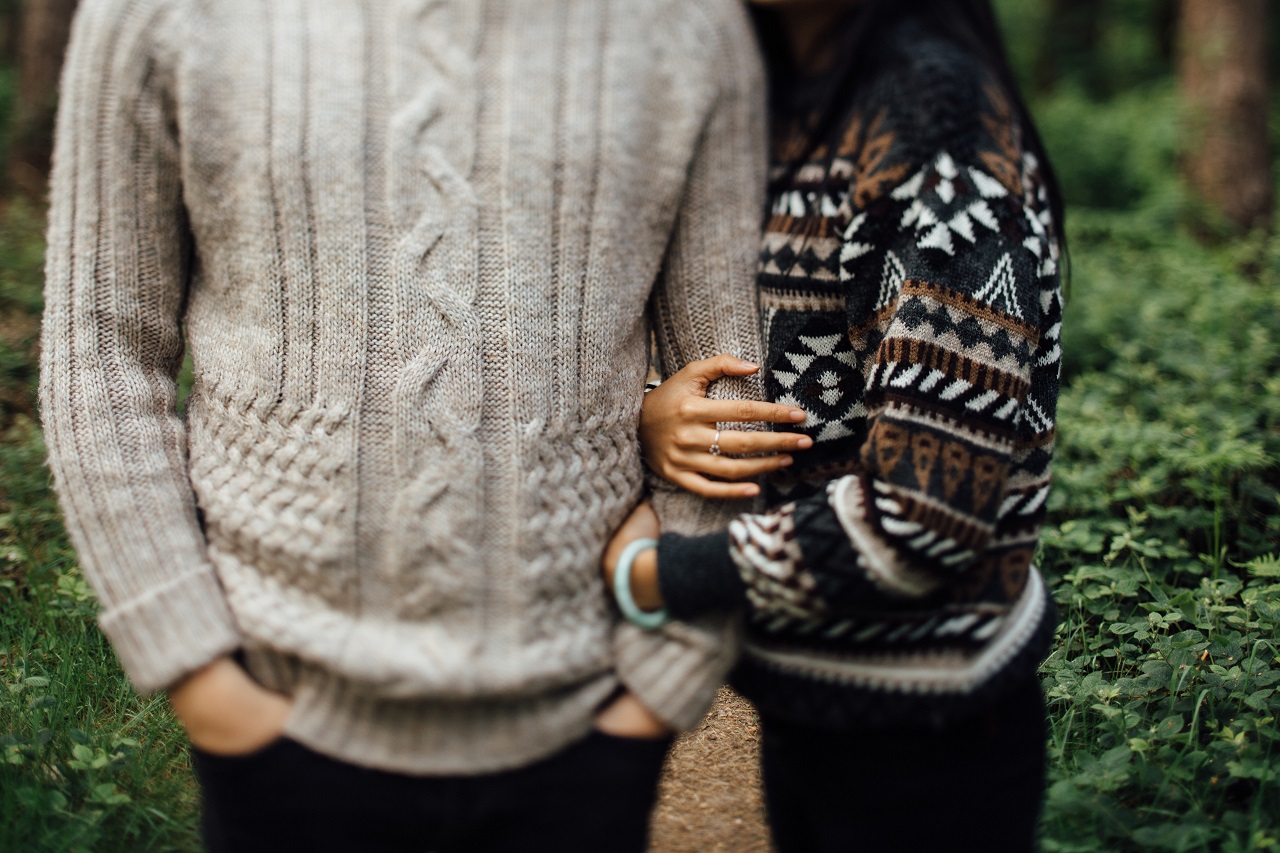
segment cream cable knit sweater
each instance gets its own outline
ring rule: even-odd
[[[749,28],[737,0],[84,0],[64,76],[50,220],[42,401],[53,470],[79,556],[103,603],[102,624],[137,686],[156,690],[217,656],[242,647],[256,676],[297,700],[287,734],[338,759],[407,772],[471,773],[524,764],[586,733],[595,706],[622,680],[670,722],[688,726],[704,708],[732,657],[724,625],[676,625],[657,636],[618,626],[596,573],[604,542],[641,494],[642,470],[634,428],[645,374],[650,293],[668,366],[722,351],[758,355],[753,274],[763,173],[762,85]],[[742,507],[709,508],[671,492],[660,496],[666,529],[693,532],[721,525]],[[186,420],[175,413],[175,382],[186,334],[197,377]],[[724,395],[759,394],[737,382]]]

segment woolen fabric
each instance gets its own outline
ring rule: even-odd
[[[775,93],[775,103],[813,104],[844,91],[828,137],[814,139],[815,118],[801,106],[773,127],[769,214],[760,254],[759,279],[766,330],[765,392],[775,402],[804,409],[814,446],[768,480],[769,512],[741,515],[723,532],[695,537],[663,535],[659,548],[659,582],[672,614],[746,609],[748,617],[743,658],[732,683],[764,713],[825,728],[953,721],[979,712],[1036,671],[1056,628],[1052,599],[1033,561],[1046,511],[1055,438],[1063,317],[1058,230],[1052,216],[1043,166],[1026,142],[1011,98],[974,52],[908,13],[878,31],[846,93],[836,71],[803,77]]]
[[[101,623],[135,686],[153,691],[237,648],[258,680],[294,698],[288,736],[337,759],[408,773],[480,773],[526,764],[584,736],[599,702],[623,682],[671,725],[689,726],[708,704],[736,649],[724,620],[677,625],[652,635],[619,623],[597,572],[607,538],[641,496],[643,472],[635,433],[652,324],[668,370],[721,351],[760,357],[752,272],[764,171],[763,86],[751,29],[736,0],[325,0],[86,0],[80,6],[63,80],[51,200],[41,398],[52,469],[78,557],[102,604]],[[665,528],[693,532],[721,525],[735,509],[668,492],[656,497]],[[194,360],[194,388],[180,415],[175,381],[185,346]],[[755,380],[722,382],[717,395],[760,397]]]

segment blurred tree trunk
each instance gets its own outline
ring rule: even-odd
[[[18,39],[18,13],[19,5],[18,0],[0,0],[0,62],[9,67],[16,63]]]
[[[1183,171],[1188,181],[1209,205],[1223,213],[1236,227],[1242,230],[1269,225],[1273,204],[1273,194],[1268,127],[1269,87],[1267,68],[1267,0],[1181,0],[1179,70],[1181,90],[1188,113]]]
[[[1151,18],[1158,55],[1164,64],[1172,69],[1177,57],[1177,41],[1178,21],[1180,5],[1179,0],[1155,0],[1152,10]]]
[[[1103,18],[1103,0],[1049,0],[1038,60],[1035,67],[1035,86],[1041,92],[1051,91],[1066,77],[1074,77],[1090,91],[1096,90],[1099,80],[1093,79],[1097,63],[1091,59],[1101,37]]]
[[[20,191],[35,195],[42,193],[50,165],[51,143],[58,82],[63,58],[70,35],[71,22],[78,0],[24,0],[21,7],[17,49],[18,55],[18,80],[12,130],[13,145],[9,165],[9,175],[12,185]]]

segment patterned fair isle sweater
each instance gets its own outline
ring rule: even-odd
[[[1011,681],[1033,674],[1054,627],[1050,598],[1032,562],[1048,492],[1059,369],[1062,307],[1054,226],[1035,157],[1024,148],[1009,100],[973,57],[912,25],[902,25],[883,45],[882,69],[858,88],[836,145],[808,151],[803,125],[775,128],[771,205],[758,274],[767,331],[767,397],[806,409],[815,446],[771,484],[772,512],[739,516],[725,533],[693,538],[665,534],[660,546],[660,584],[674,614],[681,615],[736,605],[748,608],[748,643],[734,683],[766,713],[825,727],[911,721],[928,724],[977,710]]]

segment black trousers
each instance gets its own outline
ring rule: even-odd
[[[361,768],[328,758],[284,738],[247,757],[219,757],[192,749],[193,762],[203,793],[202,833],[210,853],[250,853],[291,850],[342,853],[483,853],[503,851],[554,851],[558,853],[641,853],[646,849],[648,824],[661,766],[670,741],[619,738],[595,732],[551,757],[519,769],[471,777],[416,777]]]
[[[1042,695],[1037,682],[1028,680],[997,707],[976,718],[945,729],[898,728],[833,733],[766,718],[762,722],[762,762],[767,809],[778,853],[927,853],[977,850],[986,853],[1026,853],[1035,849],[1036,827],[1045,788],[1046,724]]]

